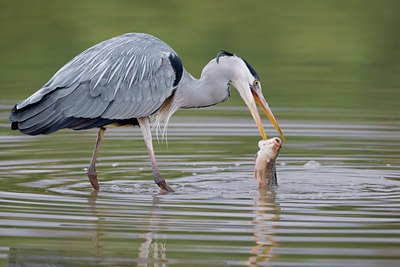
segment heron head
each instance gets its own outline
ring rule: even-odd
[[[230,77],[232,85],[239,91],[240,95],[248,107],[253,117],[264,140],[266,139],[265,133],[259,113],[257,107],[255,103],[257,102],[261,107],[269,119],[275,127],[284,141],[285,139],[279,126],[262,93],[261,83],[258,75],[254,69],[243,59],[231,53],[225,51],[221,51],[216,58],[216,63],[219,64],[221,55],[226,55],[225,64],[229,64],[229,69],[232,70]]]

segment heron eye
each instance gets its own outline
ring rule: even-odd
[[[258,86],[259,85],[259,81],[257,80],[256,79],[253,83],[254,86]]]

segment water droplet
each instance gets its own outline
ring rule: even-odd
[[[312,160],[310,161],[305,164],[304,163],[304,168],[309,169],[316,169],[320,167],[321,165],[321,164],[315,161]]]
[[[254,190],[249,192],[249,197],[253,199],[257,199],[261,196],[260,195],[259,191],[256,191]]]
[[[118,191],[119,190],[119,186],[117,185],[112,185],[111,188],[112,191]]]

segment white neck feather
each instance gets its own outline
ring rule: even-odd
[[[233,65],[237,63],[238,59],[237,57],[221,57],[218,64],[214,58],[203,69],[200,79],[197,79],[184,70],[182,79],[179,84],[174,95],[165,102],[162,108],[158,111],[156,119],[153,125],[156,129],[156,135],[160,130],[162,137],[166,139],[166,131],[168,122],[173,113],[182,108],[198,108],[211,106],[227,100],[230,95],[230,86],[233,78],[236,74]],[[161,124],[165,125],[161,128]]]

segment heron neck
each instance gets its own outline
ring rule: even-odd
[[[207,73],[203,73],[199,80],[195,78],[191,75],[188,72],[184,71],[184,75],[180,84],[178,87],[177,94],[178,97],[182,102],[181,108],[198,108],[211,106],[219,103],[224,101],[228,99],[230,95],[230,83],[229,79],[222,77],[215,74],[209,75]]]

